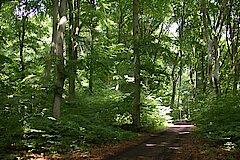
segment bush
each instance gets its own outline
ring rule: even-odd
[[[148,96],[143,99],[143,104],[141,116],[142,122],[147,128],[158,129],[162,127],[168,122],[171,120],[171,117],[169,116],[171,111],[170,107],[165,106],[161,103],[161,99],[153,96]]]
[[[211,140],[218,142],[224,143],[229,142],[236,143],[240,143],[240,100],[238,94],[237,96],[231,95],[223,95],[221,96],[215,97],[211,97],[197,104],[196,109],[194,113],[194,121],[198,126],[200,130],[201,134],[202,133]]]
[[[22,125],[22,124],[20,121],[21,117],[20,114],[16,113],[17,112],[12,112],[4,110],[0,110],[0,149],[0,153],[4,154],[9,151],[7,150],[12,147],[16,148],[15,147],[17,143],[18,144],[21,140],[23,132]]]

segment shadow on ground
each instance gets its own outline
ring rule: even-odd
[[[106,157],[105,156],[105,160],[173,160],[175,156],[175,153],[181,148],[180,144],[185,139],[187,135],[189,135],[191,131],[194,126],[189,123],[191,122],[187,121],[179,121],[174,125],[169,125],[169,127],[165,130],[161,132],[155,134],[151,134],[150,138],[143,142],[137,145],[132,146],[125,148],[121,151],[118,152],[113,155]]]

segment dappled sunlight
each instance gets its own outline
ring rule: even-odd
[[[142,143],[139,144],[133,147],[126,148],[126,149],[114,156],[110,157],[110,159],[141,159],[138,157],[142,157],[144,159],[157,159],[161,156],[161,159],[168,159],[182,148],[181,144],[189,134],[191,129],[187,128],[182,125],[181,128],[170,128],[164,129],[158,133],[156,134],[149,134],[150,138]]]
[[[174,147],[168,147],[168,149],[174,150],[178,150],[182,148],[180,147],[176,147],[172,146]]]
[[[175,124],[171,123],[168,123],[166,126],[170,128],[187,128],[192,129],[190,128],[195,128],[195,126],[191,124],[191,121],[187,120],[177,120]]]
[[[172,124],[168,124],[167,127],[172,128],[194,128],[196,126],[192,125],[180,125]]]
[[[157,147],[158,145],[159,144],[152,143],[154,144],[148,143],[144,145],[147,147]]]
[[[181,131],[177,134],[181,135],[190,134],[190,132]]]

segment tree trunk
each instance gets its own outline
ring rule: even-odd
[[[193,74],[194,76],[194,71],[191,65],[190,68],[190,80],[193,92],[193,96],[195,99],[195,91],[194,84],[195,86],[194,81]]]
[[[75,94],[75,76],[74,69],[75,71],[74,64],[74,49],[73,51],[74,45],[74,40],[73,42],[74,36],[74,30],[73,26],[74,22],[74,11],[73,7],[72,0],[68,0],[69,12],[69,35],[68,40],[69,38],[68,45],[68,52],[69,56],[68,67],[69,87],[69,101],[71,104],[74,100]]]
[[[214,40],[214,44],[215,56],[215,66],[214,77],[213,84],[214,90],[216,95],[218,95],[219,89],[218,85],[219,73],[219,69],[220,65],[219,62],[220,64],[219,60],[220,52],[220,48],[219,48],[217,39],[215,36]]]
[[[237,76],[239,75],[238,72],[238,56],[237,47],[236,45],[231,47],[233,47],[233,57],[234,55],[233,64],[233,93],[236,94],[237,94],[237,89],[239,77]]]
[[[201,56],[201,73],[202,87],[202,92],[204,96],[206,92],[206,83],[205,76],[205,72],[204,61],[205,63],[204,55],[204,51],[202,51]]]
[[[192,87],[193,93],[193,98],[195,99],[197,94],[196,90],[197,92],[197,69],[195,61],[191,62],[193,63],[190,67],[190,79]],[[196,59],[196,49],[197,48],[193,47],[193,59]]]
[[[205,38],[207,42],[207,46],[208,60],[208,77],[211,85],[214,85],[213,81],[212,66],[212,43],[210,39],[208,29],[207,20],[206,15],[207,17],[207,12],[206,5],[204,0],[201,0],[201,12],[203,13],[203,17],[204,31]]]
[[[93,29],[94,31],[93,23],[93,19],[91,16],[90,24],[90,28],[91,40],[90,44],[91,42],[90,47],[90,57],[89,72],[89,94],[92,95],[93,93],[93,78],[94,70],[93,72],[94,66],[93,67],[94,63],[94,33]]]
[[[69,72],[69,102],[72,103],[75,101],[75,84],[77,65],[76,66],[77,59],[77,47],[78,45],[75,37],[78,35],[79,29],[79,10],[80,4],[79,0],[74,0],[74,4],[72,1],[73,0],[68,0],[69,8],[69,27],[70,25],[69,34],[69,42],[68,46],[69,50]]]
[[[182,93],[181,89],[179,89],[178,94],[177,106],[179,107],[177,107],[179,110],[179,119],[182,119],[182,111],[180,107],[181,104],[180,103],[181,98],[182,94],[180,93]],[[181,88],[182,86],[182,75],[180,72],[179,79],[179,84],[178,88]]]
[[[49,56],[47,56],[46,65],[44,76],[43,84],[42,87],[44,88],[48,88],[50,77],[51,70],[52,66],[52,63],[54,59],[54,56],[56,56],[56,43],[55,45],[56,41],[57,32],[58,18],[58,11],[59,5],[58,7],[59,0],[53,0],[53,13],[52,11],[53,19],[52,28],[53,30],[52,37],[51,50]]]
[[[24,43],[26,31],[26,25],[27,17],[25,16],[24,15],[22,21],[21,19],[22,24],[21,29],[22,29],[20,33],[19,31],[19,37],[20,47],[19,45],[20,49],[19,47],[20,51],[20,56],[21,72],[21,78],[24,79],[25,77],[25,70],[24,55],[23,56],[24,48]]]
[[[176,62],[173,67],[172,74],[171,73],[172,79],[172,94],[170,107],[173,111],[174,107],[176,93],[177,82],[179,77],[179,73],[181,72],[178,72],[177,76],[175,76],[175,72],[177,64],[178,59],[178,55],[176,53],[176,61],[175,59]]]
[[[120,13],[119,21],[118,28],[118,43],[121,43],[122,41],[122,36],[123,22],[123,17],[124,19],[123,15],[123,11],[122,7],[121,0],[119,0],[118,5],[119,3]]]
[[[53,110],[53,117],[58,118],[60,115],[60,109],[62,97],[62,93],[64,84],[64,34],[67,21],[66,14],[66,4],[67,0],[61,0],[60,3],[60,20],[58,26],[59,26],[58,28],[56,40],[56,43],[54,43],[56,46],[56,64],[55,83],[54,97]]]
[[[174,80],[172,80],[172,94],[170,107],[173,111],[174,108],[175,99],[176,93],[176,86],[177,82],[174,78]]]
[[[140,126],[140,62],[139,37],[139,25],[138,21],[139,5],[139,0],[133,0],[133,41],[134,59],[134,92],[133,111],[133,124],[135,128],[139,128]]]
[[[239,8],[240,6],[240,2],[236,3],[235,4],[237,6],[234,6],[234,3],[233,0],[230,0],[229,3],[230,3],[230,7],[228,15],[228,21],[227,28],[229,32],[230,36],[231,48],[230,50],[230,46],[228,46],[232,56],[232,66],[233,84],[233,94],[237,94],[237,90],[239,78],[238,69],[239,62],[238,57],[238,50],[239,40],[239,36],[240,28],[239,30],[240,18],[237,12],[239,11],[234,8]]]
[[[94,32],[95,26],[93,20],[94,18],[93,11],[90,16],[91,16],[90,19],[90,34],[91,38],[90,47],[90,57],[89,72],[89,94],[92,95],[93,93],[94,77],[93,79],[94,71],[94,60],[95,62],[94,55],[95,51],[94,50],[94,43],[95,39],[94,34],[95,34]],[[93,10],[97,9],[96,8],[96,0],[91,0],[91,5]]]

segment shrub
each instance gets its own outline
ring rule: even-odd
[[[206,136],[211,140],[223,143],[230,142],[228,141],[235,143],[240,143],[240,115],[240,102],[239,95],[236,96],[232,95],[223,95],[221,96],[208,98],[203,101],[198,103],[193,117],[195,117],[194,119],[195,123],[199,126],[200,132],[204,134]]]

